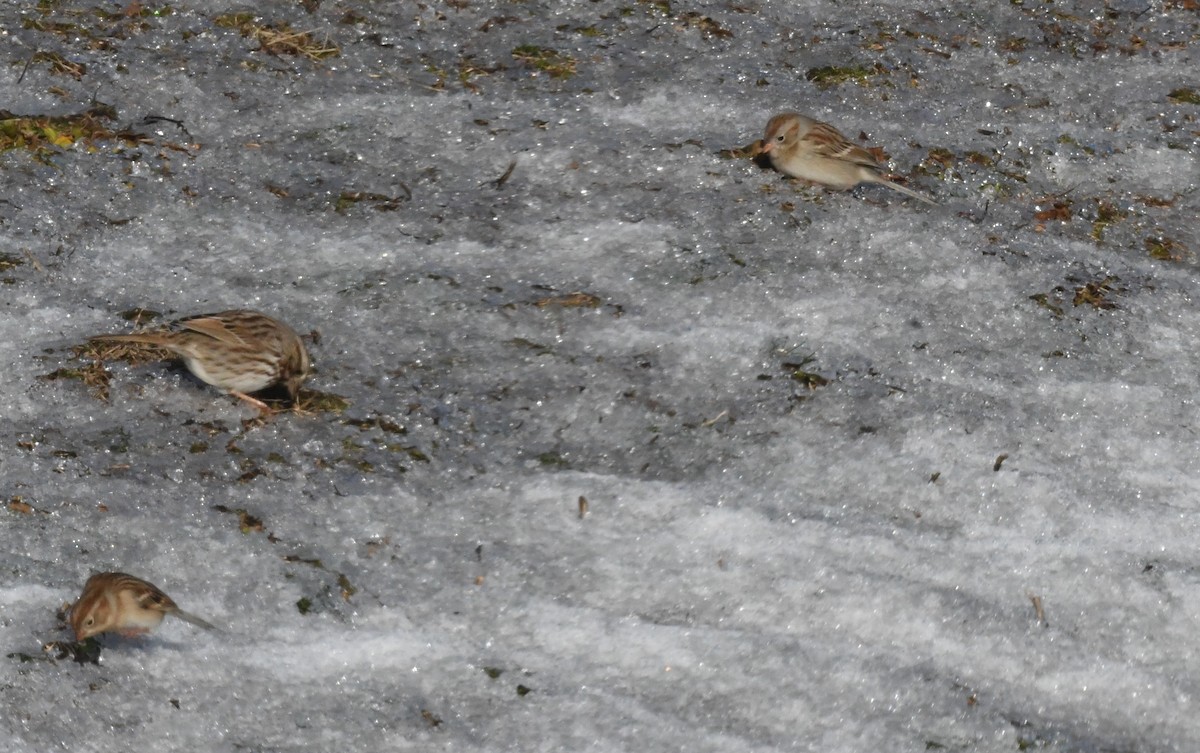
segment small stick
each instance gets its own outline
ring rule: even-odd
[[[16,84],[20,84],[23,80],[25,76],[28,69],[33,61],[34,55],[30,55],[23,68],[21,73],[18,78]]]
[[[501,189],[506,182],[510,179],[517,165],[517,160],[515,159],[511,161],[506,170],[499,178],[491,182],[497,190]]]
[[[1046,618],[1044,609],[1041,597],[1032,593],[1028,593],[1027,595],[1033,605],[1038,623],[1048,628],[1048,622]]]
[[[36,258],[28,248],[22,249],[23,253],[35,270],[40,273],[44,273],[45,269]]]

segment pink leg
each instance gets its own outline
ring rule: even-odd
[[[268,415],[274,412],[266,403],[251,396],[235,390],[230,390],[229,394],[238,398],[252,405],[258,409],[262,415]]]

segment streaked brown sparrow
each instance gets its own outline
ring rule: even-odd
[[[850,142],[843,134],[830,125],[794,112],[785,112],[775,116],[768,122],[763,141],[762,152],[766,153],[775,169],[789,176],[823,184],[836,190],[848,190],[863,182],[880,184],[929,204],[937,204],[932,199],[883,177],[883,165],[867,150]]]
[[[297,334],[286,324],[265,314],[248,310],[231,310],[179,319],[164,327],[130,334],[110,334],[94,336],[91,341],[138,343],[161,347],[181,357],[191,373],[204,382],[218,387],[266,412],[270,411],[267,405],[249,394],[281,385],[294,403],[300,387],[310,374],[311,364],[306,348]]]
[[[93,575],[85,583],[82,593],[69,612],[69,623],[78,642],[103,632],[116,632],[125,637],[133,637],[147,633],[157,627],[168,614],[205,629],[216,629],[210,623],[180,609],[173,600],[155,585],[134,576],[118,572],[107,572]]]

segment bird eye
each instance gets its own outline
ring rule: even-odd
[[[85,627],[91,627],[94,623],[94,617],[88,617],[85,621],[84,623]]]

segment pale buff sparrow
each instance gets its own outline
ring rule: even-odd
[[[850,142],[843,134],[830,125],[793,112],[785,112],[775,116],[767,123],[761,152],[768,154],[772,167],[786,175],[822,184],[837,190],[848,190],[863,182],[880,184],[929,204],[937,204],[932,199],[889,180],[882,175],[883,165],[867,150]]]
[[[116,632],[125,637],[133,637],[147,633],[157,627],[168,614],[205,629],[215,629],[213,625],[180,609],[173,600],[155,585],[134,576],[118,572],[93,574],[85,583],[82,593],[69,612],[69,622],[78,642],[103,632]]]
[[[271,411],[266,404],[250,395],[280,385],[294,403],[300,387],[310,374],[311,366],[307,350],[298,335],[283,322],[261,313],[248,310],[231,310],[180,319],[160,328],[129,334],[112,334],[93,336],[91,341],[138,343],[161,347],[181,357],[191,373],[204,382],[218,387],[266,412]]]

